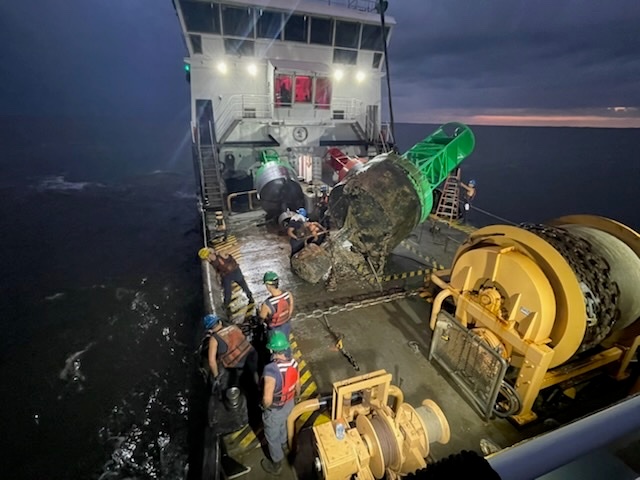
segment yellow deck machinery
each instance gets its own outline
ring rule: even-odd
[[[385,479],[393,480],[426,467],[428,453],[432,442],[447,443],[450,437],[449,425],[440,408],[432,400],[424,400],[421,406],[416,408],[404,402],[403,392],[391,383],[392,375],[383,370],[374,372],[334,383],[331,401],[331,421],[313,427],[311,440],[314,445],[313,463],[314,477],[329,480],[347,480],[355,477],[361,480]],[[288,418],[287,428],[289,445],[292,446],[296,421],[303,413],[315,411],[321,408],[320,400],[314,399],[298,403]]]
[[[603,217],[580,215],[559,218],[546,225],[490,226],[475,231],[457,251],[451,269],[432,275],[432,281],[442,289],[434,298],[430,324],[433,334],[430,358],[440,363],[483,414],[502,413],[523,425],[537,418],[532,409],[536,398],[542,389],[568,381],[605,367],[618,379],[623,379],[640,343],[640,266],[640,234],[621,224]],[[454,302],[453,314],[446,313],[442,303],[449,298]],[[496,405],[496,399],[501,392],[506,400]]]

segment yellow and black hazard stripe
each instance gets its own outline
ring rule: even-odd
[[[444,223],[452,228],[467,234],[470,234],[476,231],[478,229],[476,227],[466,224],[462,223],[458,220],[451,221],[445,220],[433,214],[429,214],[429,218],[436,221],[440,223]]]
[[[425,255],[407,241],[402,241],[400,244],[402,247],[409,251],[414,255],[424,261],[428,264],[435,268],[440,268],[440,269],[444,268],[440,263],[439,265],[435,259],[427,255]]]
[[[261,426],[256,433],[248,424],[241,429],[226,436],[223,439],[228,452],[234,454],[254,449],[259,447],[264,439],[264,434]],[[290,341],[293,357],[297,360],[299,369],[301,388],[301,401],[313,398],[318,395],[318,387],[312,375],[311,370],[304,359],[293,334],[291,334]],[[304,413],[299,419],[296,426],[299,428],[310,425],[323,423],[330,420],[329,417],[321,412]]]

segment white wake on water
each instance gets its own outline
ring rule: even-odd
[[[91,342],[86,345],[84,349],[78,351],[68,356],[65,362],[65,367],[60,371],[59,378],[71,384],[76,384],[78,391],[82,391],[83,389],[82,383],[87,379],[81,371],[81,363],[80,358],[85,353],[95,344],[95,342]]]
[[[92,182],[75,182],[67,181],[63,175],[59,175],[55,176],[49,176],[42,178],[36,187],[37,190],[42,191],[80,191],[85,189],[90,186],[95,187],[105,187],[101,184]]]

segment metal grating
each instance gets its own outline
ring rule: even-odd
[[[462,325],[451,315],[442,311],[438,315],[430,349],[429,360],[435,360],[449,375],[474,407],[476,407],[486,420],[491,418],[496,399],[507,368],[507,363],[497,352]]]

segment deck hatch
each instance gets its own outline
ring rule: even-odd
[[[500,386],[506,373],[507,363],[498,353],[463,326],[448,313],[441,311],[437,317],[436,327],[433,334],[429,357],[430,361],[435,360],[447,373],[473,406],[477,408],[486,420],[492,417],[493,408],[497,398]]]

